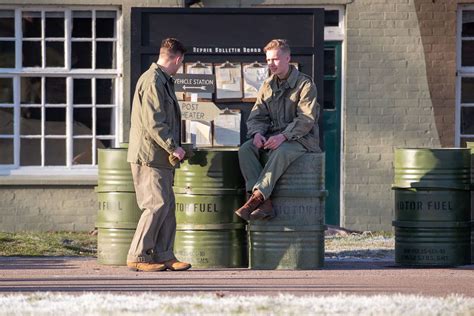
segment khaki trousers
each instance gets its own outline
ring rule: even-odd
[[[253,144],[253,140],[251,139],[242,144],[239,150],[239,162],[242,174],[246,182],[246,188],[247,192],[253,192],[256,188],[262,193],[265,199],[269,198],[277,181],[286,170],[290,164],[307,152],[304,146],[295,141],[285,141],[275,150],[271,150],[268,162],[263,167],[260,161],[260,157],[264,150],[256,148]]]
[[[174,193],[172,188],[174,175],[172,169],[156,168],[131,163],[131,167],[138,206],[143,212],[138,223],[127,257],[127,262],[161,262],[174,259],[173,246],[176,232],[175,201]]]

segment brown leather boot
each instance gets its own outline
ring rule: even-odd
[[[275,217],[276,215],[272,205],[271,199],[267,199],[255,210],[249,216],[251,220],[269,220]]]
[[[181,262],[176,259],[172,259],[162,263],[166,268],[172,271],[183,271],[191,268],[191,264],[185,262]]]
[[[234,213],[246,221],[250,220],[250,214],[259,206],[264,202],[264,198],[262,194],[259,190],[255,190],[252,194],[248,201],[240,208]]]
[[[127,262],[127,267],[131,270],[135,271],[150,272],[164,271],[166,268],[165,264],[160,263],[144,262]]]

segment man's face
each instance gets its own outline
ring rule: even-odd
[[[272,74],[276,75],[281,78],[284,78],[288,72],[289,69],[290,55],[281,51],[280,49],[275,49],[271,50],[267,50],[266,54],[266,58],[268,66]]]

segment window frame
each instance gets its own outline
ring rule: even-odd
[[[8,138],[13,138],[13,164],[0,164],[0,176],[14,177],[36,176],[68,178],[72,179],[78,176],[97,176],[97,152],[96,143],[97,139],[112,140],[111,146],[118,146],[121,126],[120,126],[123,104],[122,100],[123,84],[123,53],[122,30],[122,14],[119,6],[74,6],[66,7],[38,6],[13,6],[1,5],[0,10],[10,10],[14,11],[15,68],[0,68],[0,77],[13,78],[13,104],[3,103],[0,107],[13,108],[13,135]],[[23,136],[20,132],[20,109],[26,105],[21,104],[21,92],[20,85],[21,77],[33,77],[45,78],[50,77],[61,77],[66,79],[66,115],[64,136],[66,145],[66,164],[58,166],[20,166],[20,141]],[[71,69],[72,23],[72,17],[73,11],[92,11],[92,37],[88,40],[92,42],[92,56],[96,57],[95,52],[98,42],[115,42],[115,69],[96,69],[96,58],[92,58],[92,68],[84,69]],[[86,136],[73,135],[73,125],[72,114],[75,107],[73,103],[73,81],[77,78],[90,78],[92,86],[92,96],[91,109],[106,108],[112,109],[112,117],[115,130],[111,130],[108,136],[96,136],[96,110],[92,111],[92,121],[91,134]],[[41,58],[41,67],[22,67],[22,12],[33,12],[39,11],[42,19],[41,44],[42,49]],[[52,37],[46,37],[45,26],[45,19],[47,12],[62,12],[64,21],[64,67],[46,67],[46,56],[45,52],[46,44]],[[96,11],[115,11],[115,33],[113,38],[97,38],[95,26]],[[92,151],[91,164],[72,165],[74,139],[89,138],[95,150]],[[110,105],[97,104],[95,98],[96,79],[113,79],[114,99]],[[44,123],[42,124],[40,138],[42,143],[49,138],[45,131]],[[44,98],[44,84],[42,84],[42,99],[40,107],[43,111],[47,107]],[[44,146],[41,152],[41,161],[45,161]],[[1,39],[11,39],[5,37]]]

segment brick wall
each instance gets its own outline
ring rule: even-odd
[[[97,211],[97,199],[92,187],[64,186],[25,187],[13,186],[2,186],[0,197],[0,231],[7,232],[32,231],[89,231],[93,229]]]
[[[347,227],[364,230],[390,230],[393,217],[393,195],[391,188],[393,177],[393,150],[398,147],[446,147],[454,145],[456,29],[456,17],[457,1],[425,0],[358,0],[347,6],[347,55],[346,100],[344,134],[344,214],[342,224]]]

